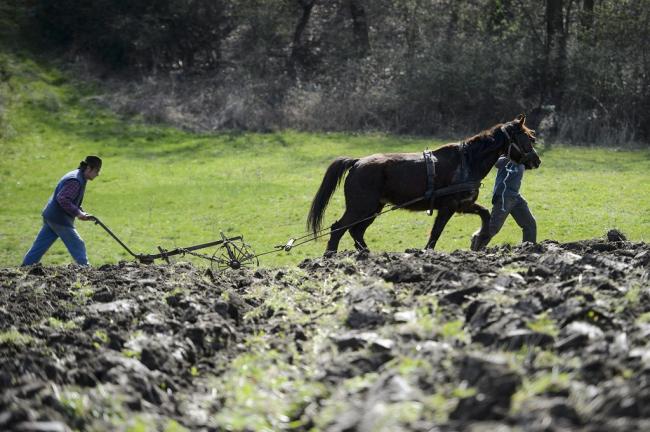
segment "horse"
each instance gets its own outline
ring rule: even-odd
[[[535,139],[534,131],[525,125],[525,115],[521,114],[510,122],[497,124],[490,128],[460,142],[446,144],[430,153],[397,153],[375,154],[361,158],[338,157],[329,165],[312,203],[307,219],[307,228],[316,238],[321,230],[322,221],[329,200],[347,172],[344,187],[346,209],[344,213],[330,228],[330,236],[325,253],[326,257],[336,252],[341,238],[348,229],[358,251],[367,251],[368,247],[364,240],[364,233],[387,204],[411,211],[438,210],[425,249],[433,249],[446,225],[454,213],[477,214],[481,219],[481,228],[477,236],[487,236],[490,213],[486,208],[476,203],[480,182],[489,172],[500,156],[504,155],[518,163],[522,163],[529,169],[539,168],[541,161],[533,146]]]

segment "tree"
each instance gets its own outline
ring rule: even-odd
[[[542,91],[541,98],[543,103],[560,106],[563,92],[565,65],[566,67],[566,46],[567,36],[564,24],[563,14],[564,6],[564,0],[546,0],[546,37],[544,67],[545,74],[542,85]],[[570,4],[573,0],[568,0]]]
[[[353,34],[353,38],[357,56],[360,57],[364,57],[369,53],[370,49],[367,18],[365,10],[361,0],[349,0],[349,8],[351,13],[353,25],[352,24]]]
[[[315,4],[315,0],[297,0],[297,2],[301,8],[302,12],[294,31],[293,35],[290,58],[288,67],[290,75],[295,80],[297,73],[296,67],[305,65],[308,54],[308,49],[303,42],[303,34],[309,22],[312,10]]]

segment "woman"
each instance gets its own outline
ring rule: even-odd
[[[84,212],[81,206],[83,201],[87,181],[92,181],[98,176],[102,165],[102,160],[96,156],[88,156],[80,164],[78,168],[64,175],[59,181],[54,191],[42,213],[43,219],[43,225],[32,246],[25,256],[23,261],[22,266],[38,263],[50,246],[59,238],[63,241],[69,252],[79,265],[89,266],[85,245],[74,226],[75,217],[85,221],[94,219],[91,215]]]

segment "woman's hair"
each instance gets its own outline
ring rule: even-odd
[[[86,167],[97,168],[101,168],[102,164],[102,160],[97,156],[90,155],[85,158],[85,160],[81,161],[79,165],[78,169],[83,170],[87,169],[86,168]]]

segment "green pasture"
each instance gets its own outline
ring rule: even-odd
[[[100,177],[88,185],[84,206],[85,210],[98,216],[136,252],[155,253],[158,245],[168,249],[219,239],[220,230],[229,235],[243,234],[258,254],[305,233],[305,222],[310,203],[331,160],[338,155],[361,156],[379,152],[418,152],[441,145],[445,141],[370,134],[357,135],[294,132],[196,134],[161,125],[150,125],[136,118],[119,118],[100,105],[94,88],[79,85],[73,77],[27,59],[0,53],[0,70],[5,71],[0,82],[0,201],[0,267],[18,266],[41,226],[40,212],[61,175],[74,168],[85,155],[97,154],[105,160]],[[526,173],[522,191],[538,221],[538,239],[553,239],[561,242],[602,236],[609,228],[618,227],[632,240],[650,240],[650,152],[556,146],[542,152],[542,168]],[[365,238],[372,251],[395,251],[424,246],[434,219],[424,213],[397,211],[382,216],[369,229]],[[78,230],[87,243],[90,261],[96,266],[130,258],[104,231],[90,222],[77,221]],[[477,216],[454,216],[441,238],[438,248],[445,251],[468,248],[471,233],[481,225]],[[326,238],[290,251],[262,257],[263,266],[291,265],[323,253]],[[518,227],[510,219],[494,243],[516,243],[521,239]],[[44,264],[60,264],[72,261],[59,241],[44,258]],[[342,213],[343,195],[339,189],[326,213],[325,225],[332,223]],[[485,181],[479,201],[488,207],[495,171]],[[351,239],[346,235],[340,249],[353,249]]]

